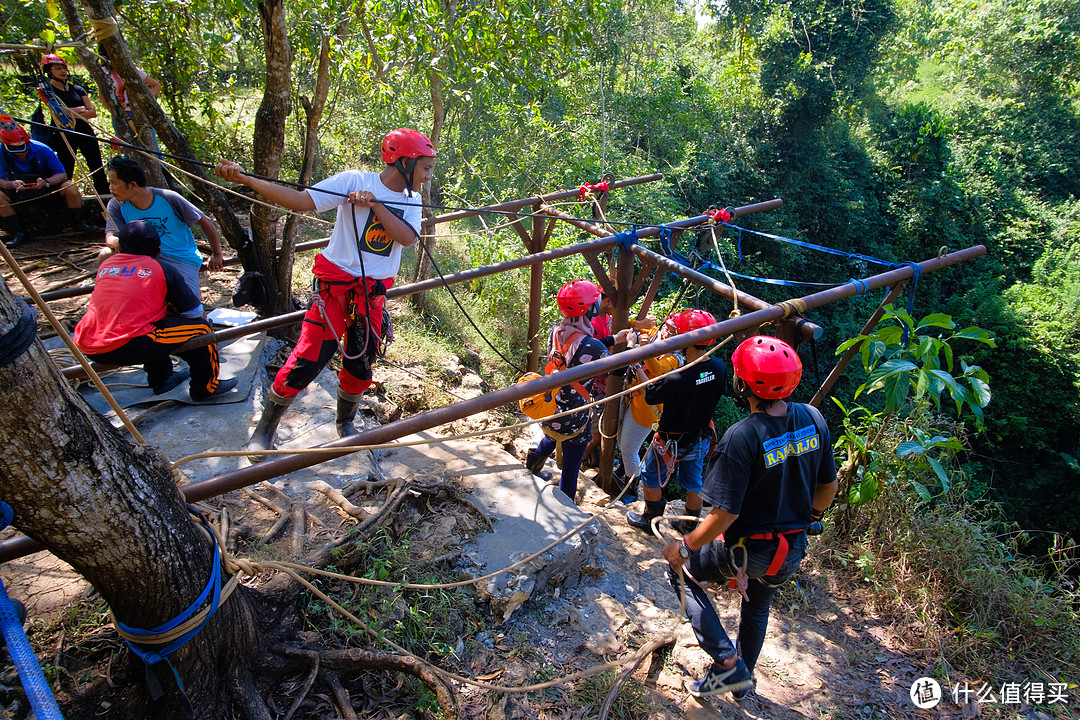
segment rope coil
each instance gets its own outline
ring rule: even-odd
[[[13,362],[30,348],[36,336],[37,309],[30,306],[20,298],[14,297],[15,301],[21,308],[21,315],[19,321],[0,338],[0,368]]]

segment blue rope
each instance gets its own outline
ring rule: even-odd
[[[210,537],[213,548],[213,558],[210,579],[199,597],[175,618],[149,630],[127,626],[114,617],[114,621],[119,629],[128,635],[141,636],[153,636],[171,631],[195,615],[209,598],[211,604],[210,611],[199,625],[160,649],[146,650],[125,637],[125,641],[134,654],[144,660],[146,681],[153,700],[159,699],[165,692],[153,671],[153,666],[163,662],[171,671],[181,694],[188,703],[188,717],[194,718],[194,709],[187,695],[180,675],[167,656],[179,649],[199,633],[216,613],[219,606],[221,586],[221,564],[218,557],[219,549],[214,535],[211,531]]]
[[[617,246],[623,248],[629,252],[634,244],[638,241],[637,227],[631,227],[631,229],[619,233],[613,236]],[[670,237],[670,230],[668,230],[668,234]]]
[[[22,623],[13,606],[2,581],[0,581],[0,629],[9,654],[17,670],[35,717],[41,720],[62,720],[62,715],[24,631]],[[13,509],[7,504],[0,500],[0,530],[8,526],[13,518]]]
[[[0,367],[5,366],[13,362],[30,348],[36,336],[37,309],[31,307],[20,298],[16,297],[15,300],[21,307],[22,312],[19,322],[0,338]]]
[[[857,259],[891,268],[897,267],[897,264],[859,253],[851,253],[785,237],[739,227],[725,222],[726,226],[739,230],[740,256],[741,260],[741,235],[743,231],[753,234],[791,244],[801,247],[853,259]]]
[[[662,253],[664,256],[687,267],[691,267],[691,262],[689,258],[671,248],[672,231],[670,227],[661,226],[660,239],[660,245]]]
[[[730,269],[726,272],[732,276],[747,280],[768,284],[795,287],[835,287],[844,283],[822,283],[797,281],[751,276],[732,271]],[[702,271],[712,269],[723,274],[723,268],[711,262],[706,262],[696,267],[697,271]]]
[[[866,280],[854,278],[852,278],[847,282],[855,285],[856,294],[863,294],[869,291],[869,284]]]
[[[913,272],[911,284],[909,290],[909,294],[907,308],[907,313],[909,317],[913,317],[915,296],[922,269],[920,264],[915,262],[905,262],[902,266],[910,266]],[[902,342],[906,345],[909,338],[909,328],[905,322],[902,337]]]

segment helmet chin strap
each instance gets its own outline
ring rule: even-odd
[[[596,317],[599,316],[601,307],[600,306],[600,301],[598,300],[591,305],[586,310],[585,314],[585,318],[590,321]]]
[[[733,396],[737,399],[749,402],[748,398],[753,395],[749,385],[746,381],[737,375],[734,375],[732,385]]]
[[[399,157],[393,164],[402,176],[405,182],[405,189],[407,197],[412,197],[414,172],[417,162],[417,158],[409,158]]]

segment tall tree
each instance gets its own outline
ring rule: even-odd
[[[266,0],[257,5],[263,37],[266,66],[262,99],[256,114],[253,141],[253,172],[261,176],[275,178],[280,176],[285,134],[285,124],[291,109],[291,79],[292,51],[286,23],[286,10],[284,0]],[[292,310],[291,300],[291,240],[281,254],[290,262],[279,261],[275,226],[281,212],[266,205],[254,204],[251,211],[251,224],[255,266],[268,279],[271,313]]]
[[[109,605],[118,620],[131,627],[152,629],[180,615],[200,594],[219,559],[193,520],[175,485],[169,462],[153,446],[133,445],[80,397],[61,375],[36,339],[25,353],[0,368],[0,392],[7,399],[0,409],[0,441],[6,449],[0,460],[0,497],[15,510],[14,526],[37,541],[87,579]],[[219,717],[224,707],[245,718],[269,718],[254,690],[248,663],[259,647],[258,613],[254,612],[253,596],[241,586],[220,607],[203,630],[171,656],[198,717]],[[0,288],[0,337],[8,337],[23,321],[24,308],[5,287]],[[186,706],[177,698],[170,672],[158,670],[163,686],[172,689],[159,717],[183,717]],[[151,714],[144,707],[131,709],[134,716]]]
[[[164,112],[142,79],[121,34],[117,31],[102,38],[101,44],[109,54],[110,64],[124,82],[127,95],[131,104],[142,116],[146,117],[157,133],[158,138],[172,154],[180,158],[195,158],[196,154],[186,136],[180,132]],[[212,183],[206,180],[204,168],[199,164],[180,159],[177,164],[201,181],[194,183],[194,191],[207,205],[223,235],[231,247],[240,252],[246,266],[250,260],[245,257],[247,246],[247,234],[221,191]],[[111,0],[83,0],[92,22],[106,24],[115,23],[115,11]],[[95,80],[101,82],[100,78],[95,75]]]

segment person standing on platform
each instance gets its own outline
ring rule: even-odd
[[[247,445],[252,463],[265,459],[259,452],[273,449],[276,430],[285,411],[299,393],[311,383],[340,348],[344,356],[339,378],[336,424],[340,437],[358,434],[354,422],[363,393],[373,382],[372,368],[389,330],[389,315],[385,309],[386,291],[392,286],[400,264],[401,250],[418,242],[422,216],[419,189],[431,178],[437,154],[428,137],[414,130],[402,128],[389,132],[382,141],[382,158],[386,166],[379,172],[343,171],[302,191],[248,175],[236,163],[222,159],[214,171],[227,181],[248,186],[273,203],[294,211],[325,211],[336,207],[336,221],[327,247],[314,261],[315,292],[302,324],[300,339],[283,367],[278,372],[259,421]]]

